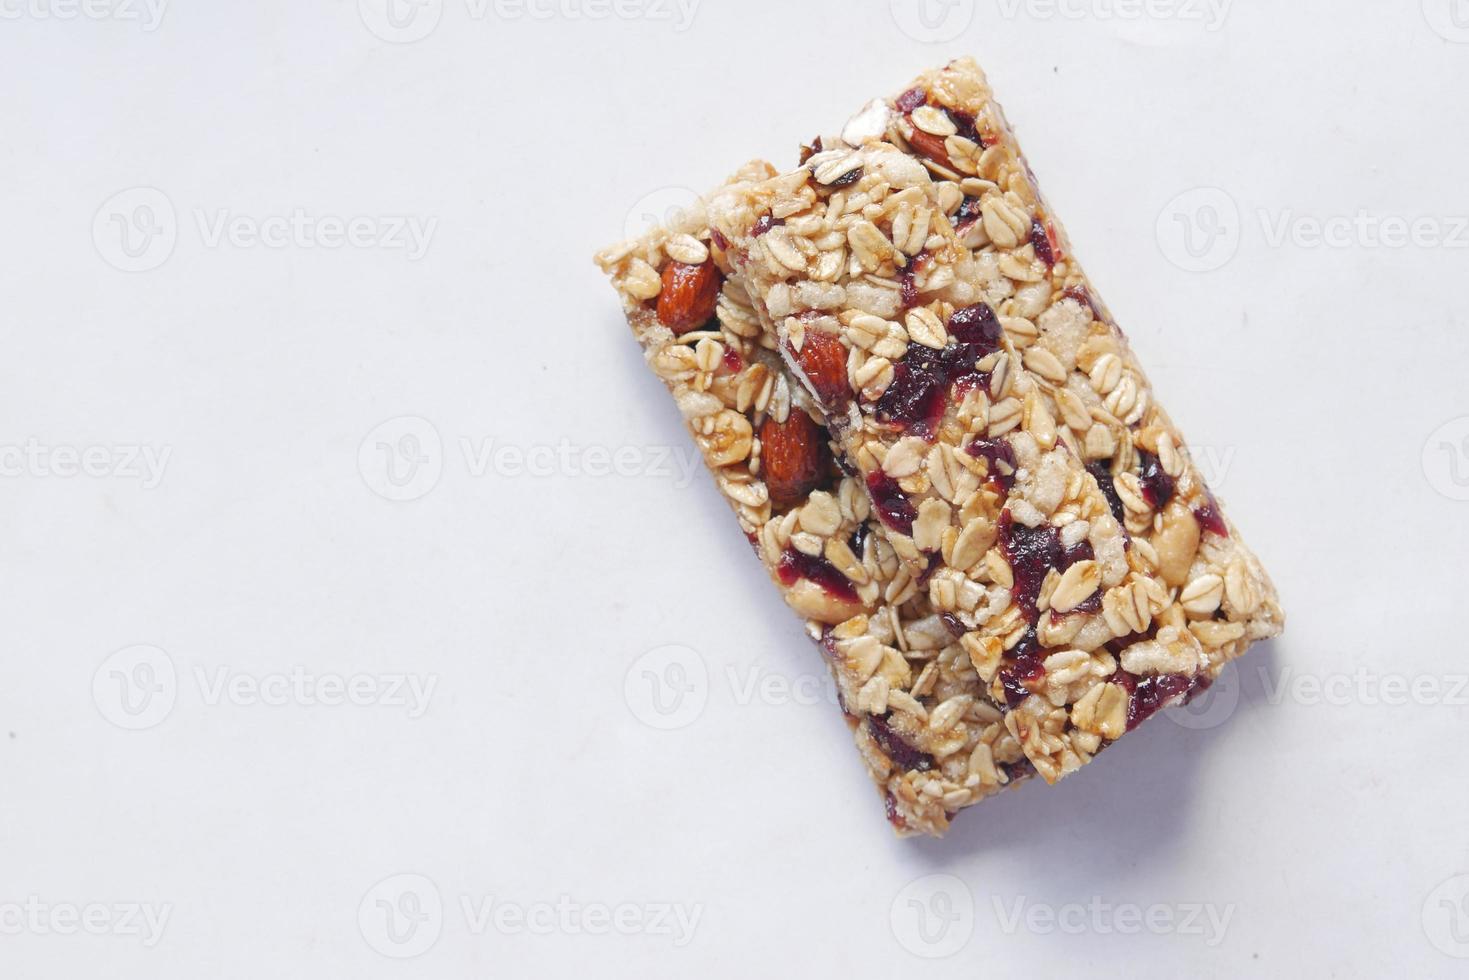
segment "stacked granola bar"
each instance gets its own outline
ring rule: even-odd
[[[1253,642],[1280,633],[1284,620],[1271,582],[1200,477],[1120,332],[1076,265],[978,65],[966,59],[925,75],[894,99],[873,101],[835,136],[807,148],[800,168],[781,175],[765,164],[750,164],[706,200],[705,211],[597,256],[623,297],[630,325],[686,417],[706,459],[775,583],[822,643],[864,759],[900,833],[942,834],[954,813],[1035,772],[1055,783],[1163,707],[1197,694]]]

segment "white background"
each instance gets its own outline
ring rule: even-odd
[[[1459,632],[1469,491],[1469,393],[1465,392],[1469,2],[1235,2],[1220,23],[1203,3],[1123,0],[931,2],[925,27],[913,1],[701,2],[686,23],[673,6],[622,0],[621,13],[443,0],[387,21],[381,1],[223,3],[75,8],[0,3],[0,466],[0,975],[9,978],[1033,975],[1463,976],[1469,947],[1465,658]],[[946,841],[895,841],[820,676],[820,658],[781,603],[704,474],[678,475],[691,447],[589,256],[756,155],[790,167],[798,145],[925,68],[969,52],[983,62],[1083,260],[1281,591],[1292,619],[1286,639],[1254,652],[1196,714],[1156,721],[1058,788],[1031,786],[965,813]],[[293,674],[367,684],[347,705],[270,685]],[[304,230],[262,245],[247,233],[299,212]],[[359,244],[330,248],[332,219],[367,218]],[[624,449],[622,475],[588,476],[594,448]],[[168,916],[160,936],[120,918],[131,903]],[[1417,244],[1382,245],[1383,223],[1419,222]],[[428,231],[425,250],[398,247],[397,218]],[[530,474],[502,449],[557,449]],[[434,687],[417,705],[391,689],[402,674]],[[67,474],[67,449],[92,450],[90,473]],[[92,904],[98,935],[64,932]],[[1322,244],[1309,222],[1335,220],[1336,244]],[[618,915],[627,935],[587,928]]]

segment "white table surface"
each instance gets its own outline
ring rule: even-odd
[[[1402,3],[986,0],[859,2],[430,0],[386,18],[382,0],[239,4],[7,0],[1,5],[0,366],[0,974],[7,978],[859,976],[1464,976],[1469,948],[1465,650],[1459,636],[1469,498],[1468,294],[1469,2]],[[1059,788],[1030,787],[965,814],[944,842],[893,840],[809,646],[701,472],[669,401],[644,367],[590,254],[755,155],[791,164],[797,145],[926,67],[966,52],[984,63],[1082,257],[1240,525],[1273,572],[1292,616],[1287,638],[1255,653],[1193,714],[1156,721]]]

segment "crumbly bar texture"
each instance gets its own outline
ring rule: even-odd
[[[1285,620],[1272,582],[1206,486],[1121,332],[1072,257],[1064,231],[1046,204],[979,67],[967,58],[925,75],[896,99],[873,101],[835,137],[817,141],[796,172],[733,185],[711,200],[707,217],[789,371],[818,407],[851,482],[862,490],[901,569],[882,588],[889,617],[855,617],[830,631],[834,662],[851,706],[947,778],[972,743],[968,720],[1002,714],[1005,731],[1047,783],[1075,771],[1158,710],[1196,695],[1253,642],[1280,634]],[[900,658],[910,669],[873,671]]]
[[[962,634],[954,618],[941,616],[920,591],[884,535],[860,480],[838,467],[819,404],[794,378],[778,353],[777,334],[758,317],[720,237],[711,232],[701,206],[642,236],[602,251],[596,261],[611,278],[649,365],[671,392],[718,486],[773,581],[823,650],[864,763],[884,797],[888,818],[900,834],[942,835],[954,813],[1035,774],[997,705],[972,693],[978,680],[956,640]],[[769,164],[749,164],[709,199],[712,207],[728,208],[752,187],[776,176]],[[889,723],[922,718],[921,740]]]

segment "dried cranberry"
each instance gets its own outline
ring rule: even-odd
[[[775,218],[769,215],[762,215],[756,222],[751,232],[751,238],[757,238],[767,233],[773,228],[785,224],[784,220]]]
[[[732,347],[726,349],[723,359],[724,367],[731,373],[737,373],[744,368],[744,362],[743,358],[737,350]]]
[[[719,249],[728,251],[730,244],[725,235],[717,229],[711,229],[711,238],[714,243]]]
[[[1034,622],[1038,615],[1037,605],[1041,589],[1046,577],[1061,562],[1062,554],[1059,530],[1049,525],[1031,528],[1014,520],[1012,513],[1007,508],[1002,514],[999,528],[1001,545],[1004,555],[1012,569],[1014,581],[1012,592],[1015,600]]]
[[[949,334],[962,344],[978,348],[974,355],[976,360],[998,350],[1003,332],[997,316],[988,304],[980,303],[954,311],[948,322]]]
[[[1130,693],[1128,713],[1127,730],[1131,731],[1162,708],[1188,691],[1192,685],[1192,679],[1185,675],[1167,674],[1139,678],[1124,671],[1119,671],[1112,679]]]
[[[896,100],[896,106],[899,111],[908,115],[927,101],[927,93],[920,88],[913,88],[905,93]]]
[[[934,769],[934,760],[932,756],[915,748],[908,743],[889,726],[885,716],[871,715],[868,719],[869,732],[886,755],[890,757],[896,767],[904,772],[919,771],[926,772]]]
[[[1013,449],[1007,441],[1002,438],[994,440],[977,439],[967,447],[967,451],[972,457],[985,459],[988,463],[990,480],[996,483],[1007,494],[1013,486],[1018,465]]]
[[[1049,236],[1045,227],[1038,218],[1033,220],[1030,239],[1038,258],[1048,267],[1054,266],[1056,260]]]
[[[925,436],[931,435],[946,410],[951,379],[951,367],[945,351],[936,351],[914,345],[904,359],[894,367],[894,378],[876,404],[878,418],[906,429],[915,429]]]
[[[916,283],[916,273],[911,267],[903,272],[900,277],[900,293],[903,309],[911,309],[918,305],[919,295]]]
[[[957,342],[940,351],[914,345],[894,370],[894,378],[875,406],[880,420],[930,437],[947,409],[951,387],[957,383],[962,389],[987,385],[987,376],[975,368],[977,361],[998,350],[1002,331],[997,317],[987,304],[981,303],[954,312],[949,321],[949,332]]]
[[[1230,536],[1228,528],[1219,509],[1217,502],[1212,492],[1206,491],[1206,500],[1205,504],[1194,510],[1194,515],[1201,527],[1205,530],[1226,538]]]
[[[1114,639],[1106,644],[1105,648],[1115,655],[1119,656],[1129,647],[1137,643],[1155,639],[1160,625],[1155,621],[1145,631]]]
[[[1140,480],[1145,500],[1155,509],[1161,509],[1169,503],[1175,494],[1176,486],[1175,480],[1164,470],[1158,457],[1140,448],[1139,453],[1141,464]]]
[[[854,554],[859,560],[862,558],[866,540],[869,534],[869,525],[866,523],[862,523],[854,530],[849,539],[849,546]]]
[[[1095,552],[1089,541],[1083,540],[1063,551],[1058,567],[1063,572],[1079,562],[1095,559]]]
[[[1087,465],[1087,470],[1095,479],[1115,518],[1119,521],[1124,520],[1125,508],[1115,487],[1115,483],[1111,470],[1112,460],[1093,461]]]
[[[957,128],[957,135],[972,141],[984,148],[985,142],[976,128],[976,121],[973,115],[960,110],[945,108],[945,113]]]
[[[998,676],[1005,694],[1007,703],[1012,708],[1018,705],[1033,693],[1032,686],[1045,675],[1044,661],[1044,651],[1038,639],[1036,628],[1031,626],[1014,648],[1006,654],[1007,662],[1000,670]]]
[[[854,585],[832,563],[821,557],[808,555],[792,548],[785,551],[778,569],[779,578],[787,587],[794,585],[797,580],[804,579],[818,585],[830,595],[844,601],[855,603],[859,601]]]
[[[895,480],[879,470],[870,475],[867,480],[870,497],[883,523],[892,529],[906,535],[912,535],[913,524],[918,514],[912,503]]]

